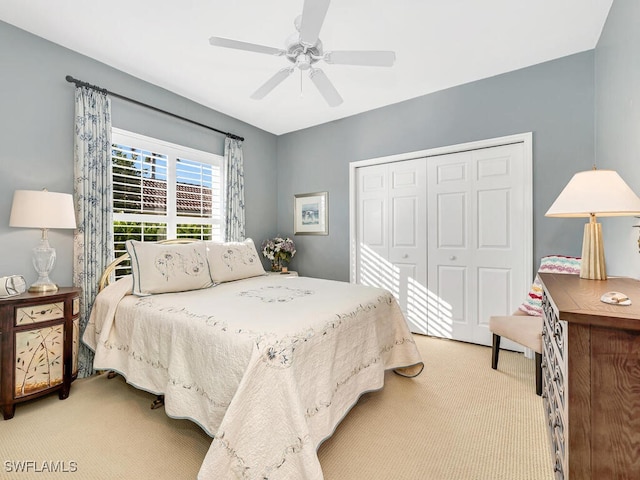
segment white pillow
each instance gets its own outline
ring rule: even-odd
[[[242,242],[225,242],[223,243],[210,241],[206,242],[207,246],[207,255],[209,263],[211,277],[215,283],[219,283],[247,278],[265,274],[265,272],[255,246],[253,240],[249,238]]]
[[[128,240],[125,247],[131,258],[131,262],[133,281],[133,294],[141,296],[159,293],[164,293],[184,291],[207,288],[213,284],[208,267],[206,247],[205,242],[196,242],[184,244],[165,244]]]

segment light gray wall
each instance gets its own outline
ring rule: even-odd
[[[591,168],[594,158],[594,51],[589,51],[453,88],[341,120],[278,137],[278,231],[291,236],[293,228],[293,199],[295,193],[329,191],[329,236],[294,236],[299,252],[290,266],[304,275],[343,280],[349,280],[349,193],[348,176],[349,162],[526,132],[533,132],[534,263],[536,269],[541,256],[549,254],[581,255],[582,223],[578,220],[545,218],[544,213],[575,172]]]
[[[31,284],[37,277],[31,263],[31,249],[39,241],[39,231],[8,227],[13,192],[17,189],[42,189],[69,193],[73,192],[73,139],[74,85],[64,79],[68,75],[202,123],[245,137],[244,145],[247,234],[259,242],[275,233],[276,217],[276,136],[212,110],[7,24],[0,21],[0,275],[23,274]],[[112,120],[114,126],[154,137],[219,154],[223,152],[224,136],[115,98],[112,103]],[[62,285],[70,285],[72,280],[72,231],[50,231],[50,243],[57,251],[58,259],[51,279]]]
[[[615,0],[612,7],[595,51],[596,119],[596,158],[598,168],[616,170],[636,194],[640,193],[640,2],[636,0]],[[601,218],[608,274],[640,278],[640,256],[638,252],[638,242],[639,229],[632,226],[640,223],[636,218]]]
[[[590,168],[597,153],[599,168],[616,168],[635,191],[640,191],[640,173],[637,167],[639,111],[633,101],[640,87],[637,25],[640,19],[639,4],[633,0],[615,0],[597,49],[453,88],[334,122],[277,137],[0,22],[0,220],[0,275],[19,273],[34,281],[29,248],[37,243],[38,233],[7,227],[12,194],[19,188],[72,192],[72,146],[73,86],[63,79],[67,74],[247,138],[244,144],[248,235],[259,242],[275,234],[292,235],[294,193],[329,191],[329,236],[295,236],[299,252],[291,266],[305,275],[348,280],[348,172],[349,162],[524,132],[533,131],[534,165],[534,266],[542,255],[553,253],[580,255],[583,220],[547,219],[543,214],[574,172]],[[116,99],[113,100],[113,125],[221,154],[223,137]],[[609,271],[624,274],[640,271],[640,255],[634,255],[637,235],[633,219],[603,219]],[[63,285],[71,280],[72,233],[54,230],[49,236],[59,255],[54,279]]]

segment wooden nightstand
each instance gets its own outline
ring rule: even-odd
[[[6,299],[0,299],[0,408],[5,420],[12,418],[15,411],[15,404],[36,398],[55,391],[59,391],[59,399],[68,398],[72,381],[77,377],[78,367],[78,358],[80,295],[80,288],[61,288],[56,292],[43,294],[27,293]]]
[[[298,272],[296,271],[288,271],[287,273],[277,272],[267,272],[269,276],[270,275],[275,275],[285,277],[289,276],[292,277],[296,277],[298,276]]]

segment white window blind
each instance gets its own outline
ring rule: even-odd
[[[112,130],[112,161],[114,237],[114,253],[116,257],[125,252],[125,240],[155,241],[174,238],[194,238],[206,240],[222,240],[223,211],[222,206],[222,156],[185,147],[117,129]],[[129,266],[127,262],[116,273],[116,278],[129,273]]]

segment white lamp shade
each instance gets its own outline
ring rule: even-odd
[[[616,172],[611,170],[590,170],[576,173],[546,213],[546,217],[588,217],[593,214],[600,217],[607,216],[627,216],[640,214],[640,199]]]
[[[72,229],[76,228],[76,223],[73,199],[71,194],[51,192],[44,190],[40,191],[20,190],[16,190],[14,193],[9,225],[13,227],[50,229]]]

